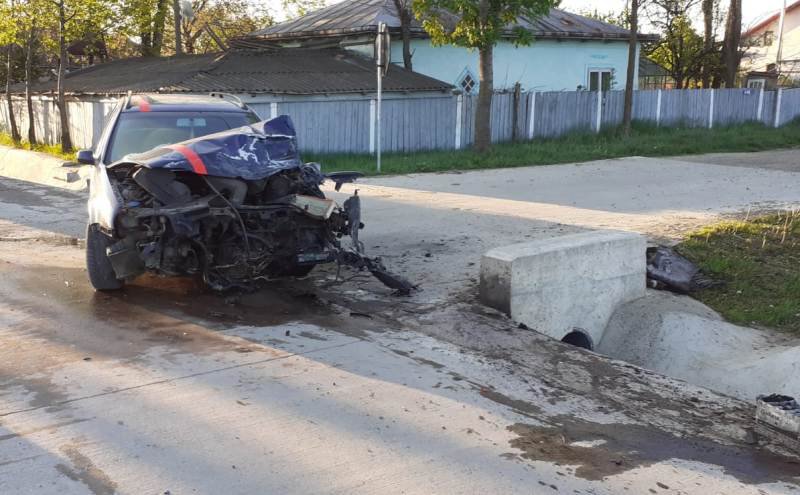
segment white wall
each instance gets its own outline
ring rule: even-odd
[[[777,59],[779,27],[779,19],[776,20],[763,27],[749,37],[759,36],[768,31],[772,31],[774,35],[774,42],[768,46],[748,48],[742,60],[742,71],[766,71],[769,64],[776,63]],[[786,61],[782,66],[782,72],[800,71],[800,63],[791,60],[800,60],[800,9],[795,9],[787,12],[784,25],[782,60]],[[800,78],[800,74],[795,73],[791,76],[796,79]],[[747,44],[747,39],[742,41]]]
[[[515,47],[511,42],[500,42],[494,49],[494,84],[496,90],[512,88],[516,82],[520,82],[523,90],[552,91],[574,91],[579,86],[588,87],[588,73],[591,68],[612,69],[614,73],[614,84],[612,89],[624,89],[627,66],[627,41],[575,41],[537,40],[530,46]],[[432,46],[427,39],[412,40],[413,70],[456,85],[465,70],[469,70],[474,78],[478,78],[478,52],[454,46]],[[392,41],[392,59],[394,63],[402,64],[402,41]]]

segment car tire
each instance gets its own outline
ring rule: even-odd
[[[86,237],[86,263],[89,279],[92,286],[99,291],[109,291],[121,289],[125,282],[117,278],[110,261],[106,253],[107,248],[111,245],[112,239],[100,230],[98,224],[92,224],[87,226]]]

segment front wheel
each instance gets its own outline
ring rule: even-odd
[[[117,290],[123,287],[124,281],[118,279],[108,258],[106,251],[112,242],[111,238],[101,231],[97,224],[92,224],[87,226],[86,239],[86,263],[89,279],[91,284],[96,290],[103,291]]]

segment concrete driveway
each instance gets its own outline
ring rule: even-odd
[[[364,198],[366,248],[423,285],[422,292],[400,300],[369,279],[357,277],[343,285],[332,284],[332,271],[321,270],[305,280],[274,283],[259,293],[232,299],[204,292],[189,281],[143,278],[116,295],[96,294],[86,284],[81,250],[70,238],[82,236],[83,197],[0,178],[0,493],[232,493],[792,493],[800,487],[800,462],[753,437],[750,405],[562,344],[521,328],[475,303],[473,285],[482,251],[497,245],[598,226],[634,229],[663,237],[734,211],[800,204],[800,173],[669,161],[631,159],[582,165],[367,180],[359,187]]]

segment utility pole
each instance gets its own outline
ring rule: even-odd
[[[783,42],[784,29],[786,8],[786,0],[784,0],[782,9],[780,14],[779,27],[778,40],[778,44],[776,58],[776,66],[777,76],[779,77],[781,73]]]
[[[181,13],[181,9],[180,0],[173,0],[174,21],[175,41],[175,55],[182,55],[181,23],[182,18]]]

